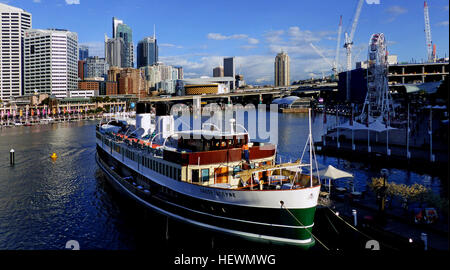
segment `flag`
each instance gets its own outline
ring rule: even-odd
[[[31,116],[34,116],[34,111],[35,110],[31,109]]]
[[[50,115],[51,111],[50,112],[50,108],[47,109],[47,114]]]
[[[1,114],[1,118],[5,117],[4,116],[4,111],[2,109]]]
[[[66,108],[63,109],[64,115],[66,112]]]
[[[13,117],[17,116],[16,115],[16,110],[13,110]]]
[[[10,111],[9,109],[7,115],[9,119],[10,116]]]
[[[36,109],[36,113],[38,117],[40,114],[40,110],[38,109]]]
[[[56,113],[56,109],[54,107],[52,112],[54,116]]]
[[[23,113],[22,108],[19,112],[19,116],[22,117],[23,115]]]
[[[58,106],[58,114],[62,113],[61,112],[60,108]]]

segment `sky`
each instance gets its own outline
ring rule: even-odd
[[[274,61],[276,54],[283,50],[290,56],[291,81],[331,74],[331,67],[309,44],[316,46],[331,63],[335,60],[339,17],[343,15],[343,30],[341,38],[339,65],[345,66],[344,32],[350,31],[358,0],[323,0],[319,1],[279,0],[229,0],[225,1],[203,0],[55,0],[0,0],[0,2],[24,9],[32,14],[32,29],[60,28],[70,30],[78,33],[79,44],[89,45],[91,55],[104,56],[104,35],[112,36],[112,16],[120,19],[132,28],[134,45],[145,36],[153,36],[153,26],[156,26],[156,35],[159,46],[159,61],[169,65],[183,66],[185,78],[193,78],[203,76],[212,76],[212,68],[223,64],[223,57],[236,56],[236,72],[243,75],[247,83],[256,84],[273,84],[274,76]],[[353,62],[366,60],[369,38],[374,33],[384,33],[387,40],[389,54],[397,54],[399,62],[420,62],[426,58],[423,5],[423,0],[365,0],[354,36]],[[449,57],[449,0],[428,0],[432,38],[437,48],[438,57]]]

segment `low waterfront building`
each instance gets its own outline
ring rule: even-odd
[[[91,97],[98,96],[99,94],[99,90],[86,90],[78,89],[80,90],[75,90],[70,92],[70,96],[68,97]]]
[[[185,91],[185,95],[194,95],[213,94],[222,94],[229,93],[229,89],[225,84],[215,83],[210,83],[208,84],[197,84],[185,85],[184,87]]]

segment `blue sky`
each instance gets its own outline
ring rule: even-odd
[[[243,74],[247,82],[263,84],[273,82],[274,57],[282,49],[288,53],[291,59],[291,80],[297,80],[329,73],[331,68],[308,44],[312,43],[321,50],[330,61],[334,60],[336,47],[339,16],[343,15],[343,32],[350,29],[358,0],[287,1],[261,0],[257,1],[173,0],[168,1],[144,0],[0,0],[1,2],[24,9],[32,13],[33,28],[64,28],[78,33],[79,43],[90,45],[90,55],[103,56],[103,42],[105,33],[110,37],[112,31],[111,21],[113,16],[121,19],[133,29],[133,39],[135,44],[144,37],[153,35],[153,25],[156,24],[156,34],[160,48],[160,60],[167,64],[184,66],[185,77],[212,76],[212,68],[221,64],[223,56],[236,56],[236,70]],[[354,52],[355,60],[364,60],[367,56],[367,44],[372,33],[383,32],[388,40],[388,49],[391,54],[397,54],[400,62],[415,60],[420,61],[426,58],[423,7],[423,0],[379,0],[380,4],[364,4],[354,40]],[[437,46],[437,55],[441,57],[449,56],[449,0],[428,0],[433,41]],[[345,65],[345,50],[341,48],[340,64]],[[340,39],[343,46],[344,34]]]

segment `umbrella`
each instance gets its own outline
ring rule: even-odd
[[[331,165],[329,165],[326,169],[319,171],[319,175],[323,177],[332,179],[334,180],[342,178],[353,178],[353,175],[349,173],[342,170],[340,170],[336,168]]]
[[[345,129],[362,130],[367,129],[367,127],[366,126],[355,121],[353,121],[353,125],[350,125],[349,122],[347,122],[336,127]]]
[[[331,186],[330,188],[331,183],[331,179],[334,180],[342,178],[353,178],[353,175],[347,172],[340,170],[336,168],[331,165],[329,165],[326,169],[319,171],[319,175],[325,178],[326,178],[330,179],[329,182],[329,193],[331,190]]]

